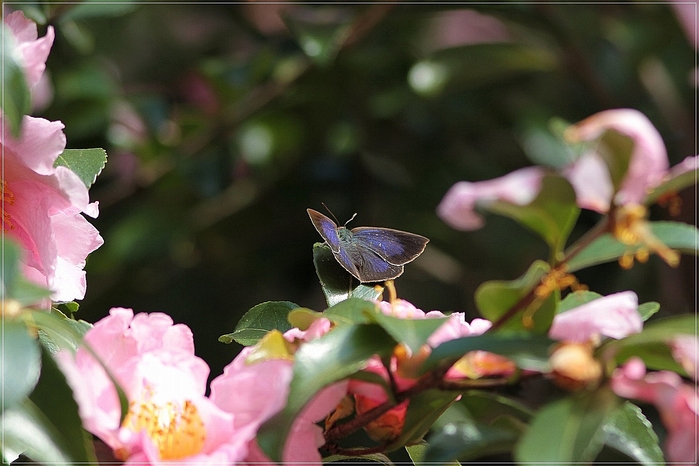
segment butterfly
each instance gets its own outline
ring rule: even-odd
[[[350,230],[344,226],[338,227],[336,223],[328,217],[319,212],[312,209],[306,209],[314,226],[330,248],[335,258],[348,272],[362,283],[371,282],[378,282],[395,279],[403,273],[405,264],[411,262],[423,252],[429,239],[420,235],[388,228],[374,227],[358,227]]]

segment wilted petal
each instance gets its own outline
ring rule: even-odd
[[[601,335],[617,339],[622,338],[631,334],[638,333],[642,330],[642,320],[637,310],[638,306],[637,296],[634,292],[626,291],[602,297],[565,312],[556,315],[549,331],[549,336],[553,339],[583,343],[597,338]]]
[[[464,181],[456,183],[446,194],[437,209],[438,214],[446,223],[459,230],[474,230],[482,227],[484,223],[483,217],[475,211],[478,204],[496,201],[504,201],[519,205],[526,205],[534,199],[540,190],[541,180],[544,173],[540,167],[528,167],[513,172],[499,178],[478,182],[468,182]]]

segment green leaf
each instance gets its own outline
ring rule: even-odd
[[[601,156],[608,168],[610,176],[616,192],[620,187],[627,174],[632,153],[636,142],[630,137],[613,129],[608,129],[594,142],[595,152]]]
[[[254,345],[265,335],[271,330],[278,330],[283,333],[291,328],[288,318],[289,312],[294,309],[299,308],[297,304],[286,301],[269,301],[257,305],[252,308],[241,318],[233,332],[219,337],[219,341],[230,344],[233,340],[242,345],[247,346]]]
[[[410,444],[414,443],[419,440],[427,433],[434,423],[454,401],[462,393],[456,391],[426,390],[411,397],[408,406],[403,427],[400,436],[385,447],[387,451],[392,451]]]
[[[527,423],[533,414],[532,410],[514,400],[499,394],[480,390],[470,390],[464,393],[458,405],[466,409],[473,419],[481,423],[491,424],[497,419],[501,417],[506,416],[514,418]]]
[[[425,454],[429,446],[425,441],[412,445],[405,447],[406,451],[411,459],[415,465],[419,465],[424,463]],[[460,466],[460,463],[457,461],[449,461],[447,462],[441,462],[440,465],[443,466]]]
[[[290,387],[290,393],[284,410],[263,424],[258,432],[258,443],[264,452],[274,461],[281,461],[283,448],[293,422],[306,404],[319,390],[326,386],[349,376],[363,368],[369,358],[375,355],[384,356],[390,355],[396,343],[379,325],[360,325],[339,326],[322,337],[302,345],[295,355],[294,374]]]
[[[464,337],[445,342],[433,349],[432,353],[425,362],[422,369],[427,371],[445,363],[451,364],[470,351],[480,350],[487,351],[505,356],[513,360],[520,368],[546,372],[549,368],[548,362],[550,346],[556,342],[541,335],[517,334],[512,335],[508,334],[487,333],[483,335]]]
[[[671,340],[679,334],[694,335],[696,331],[696,317],[692,315],[684,315],[657,320],[647,324],[642,332],[619,340],[609,340],[597,350],[607,358],[614,358],[617,364],[621,364],[631,357],[640,357],[648,368],[655,369],[664,369],[674,371],[686,376],[686,371],[676,362],[668,345]]]
[[[535,261],[524,276],[512,281],[501,281],[497,280],[485,282],[478,287],[475,294],[476,304],[482,316],[487,319],[495,322],[507,312],[531,290],[539,284],[542,278],[550,269],[547,263],[540,261]],[[543,301],[537,300],[515,314],[502,326],[500,330],[530,330],[542,334],[547,333],[553,319],[556,308],[557,293],[553,293]],[[527,329],[523,318],[526,314],[532,318],[532,327]]]
[[[595,265],[616,260],[628,252],[635,253],[641,246],[628,246],[618,241],[610,234],[606,233],[598,238],[568,262],[568,271],[572,272]],[[687,254],[697,254],[696,246],[699,242],[699,231],[695,226],[679,222],[659,221],[650,223],[651,231],[659,240],[669,247]],[[573,249],[576,245],[572,245],[569,250]]]
[[[31,392],[39,379],[41,368],[41,360],[40,347],[36,339],[30,336],[28,328],[23,323],[3,318],[1,322],[3,327],[0,333],[0,347],[3,351],[0,372],[3,389],[2,396],[2,412],[7,408],[11,408]]]
[[[291,326],[304,331],[308,329],[312,323],[319,319],[324,317],[324,313],[311,310],[311,309],[300,307],[289,312],[287,319]]]
[[[579,214],[580,210],[576,203],[575,193],[569,182],[560,176],[548,175],[542,179],[540,192],[534,200],[527,205],[518,205],[503,201],[497,201],[487,204],[486,209],[510,217],[535,232],[545,240],[555,255],[561,252]]]
[[[32,312],[32,319],[37,327],[42,344],[52,352],[56,352],[61,349],[66,349],[74,352],[84,344],[83,336],[91,324],[81,323],[83,321],[75,321],[58,312]]]
[[[105,166],[107,161],[107,154],[105,150],[100,148],[92,148],[90,149],[66,149],[59,155],[53,166],[63,166],[68,168],[76,174],[89,189]]]
[[[549,462],[557,464],[571,462],[591,462],[603,447],[605,435],[602,427],[618,405],[618,399],[610,390],[603,388],[593,392],[565,398],[547,405],[538,411],[527,430],[516,445],[514,451],[515,459],[519,462],[530,462],[539,464]]]
[[[373,302],[358,298],[351,297],[328,308],[322,315],[338,325],[350,324],[369,323],[380,313],[377,308],[377,305]]]
[[[559,314],[583,305],[600,298],[604,296],[595,292],[584,290],[579,290],[569,293],[559,304],[556,313]]]
[[[331,307],[351,297],[369,300],[374,300],[379,298],[383,291],[383,287],[377,285],[373,286],[369,286],[361,284],[339,264],[334,257],[330,248],[324,243],[315,243],[313,247],[313,262],[328,306]]]
[[[81,464],[96,464],[96,459],[92,442],[92,436],[83,430],[77,404],[73,398],[71,390],[64,376],[49,353],[45,349],[42,353],[42,369],[39,381],[28,399],[18,406],[3,413],[1,430],[6,444],[13,450],[22,452],[31,459],[40,463]]]
[[[456,424],[448,424],[430,438],[429,446],[424,457],[424,464],[443,463],[457,459],[461,461],[470,461],[486,455],[509,452],[519,436],[519,432],[512,429],[487,425],[470,420]]]
[[[431,335],[449,319],[445,318],[403,319],[383,314],[380,311],[372,316],[373,320],[383,327],[396,341],[404,343],[410,348],[413,354],[417,354],[421,346],[425,344]]]
[[[638,406],[626,401],[611,414],[603,426],[606,445],[619,451],[641,464],[648,465],[665,465],[663,453],[659,445],[659,439],[651,424]]]
[[[653,189],[644,200],[644,204],[650,205],[657,201],[662,195],[670,193],[676,193],[687,187],[694,185],[699,174],[699,169],[695,168],[668,179]]]
[[[651,301],[649,302],[643,303],[638,306],[638,311],[641,316],[642,321],[646,322],[649,318],[660,310],[660,304],[657,302]]]
[[[23,116],[29,113],[31,109],[31,96],[28,87],[23,68],[19,62],[17,62],[13,53],[16,45],[14,35],[3,21],[0,27],[0,38],[2,45],[0,56],[2,63],[2,91],[0,95],[2,106],[2,111],[6,124],[10,127],[13,138],[19,138],[21,131],[21,124]]]

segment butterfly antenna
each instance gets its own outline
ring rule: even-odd
[[[345,222],[344,226],[346,227],[346,225],[354,219],[357,215],[357,213],[355,212],[350,219]]]
[[[321,203],[330,214],[335,221],[336,224],[338,224],[340,223],[337,218],[334,214],[325,203],[321,202]]]

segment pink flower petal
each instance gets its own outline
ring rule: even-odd
[[[670,461],[683,462],[696,461],[697,455],[696,429],[699,422],[699,395],[695,388],[683,382],[682,378],[676,373],[668,371],[659,371],[644,375],[645,369],[642,361],[638,358],[632,358],[623,366],[616,369],[612,377],[611,384],[612,390],[621,397],[634,399],[653,404],[658,409],[662,421],[668,432],[665,444],[665,450]]]
[[[622,338],[631,334],[638,333],[642,330],[642,320],[637,310],[638,306],[636,294],[630,291],[626,291],[602,297],[565,312],[556,315],[549,331],[549,336],[555,339],[582,343],[597,338],[601,335],[617,339]]]
[[[6,16],[4,21],[9,28],[13,35],[15,40],[15,56],[22,64],[27,81],[28,87],[31,88],[38,83],[45,69],[45,63],[54,40],[54,28],[49,25],[46,35],[40,39],[37,39],[38,35],[36,24],[25,17],[22,11],[16,11]]]
[[[647,117],[637,110],[631,109],[612,109],[595,114],[572,126],[567,131],[566,136],[575,141],[589,141],[598,138],[607,130],[615,130],[633,139],[634,146],[626,175],[616,196],[615,201],[620,204],[635,203],[641,203],[650,188],[660,183],[669,166],[665,145],[659,133]]]
[[[538,193],[544,172],[540,167],[528,167],[513,172],[499,178],[478,182],[468,182],[464,181],[456,183],[446,194],[437,209],[438,215],[447,223],[456,229],[465,230],[474,230],[482,227],[484,223],[483,217],[477,213],[476,208],[479,203],[486,203],[500,200],[519,205],[525,205],[532,201]]]
[[[598,154],[594,153],[583,155],[583,156],[574,163],[563,169],[563,174],[568,180],[574,188],[576,195],[576,202],[581,207],[603,213],[607,212],[610,206],[613,193],[613,186],[607,166]]]

